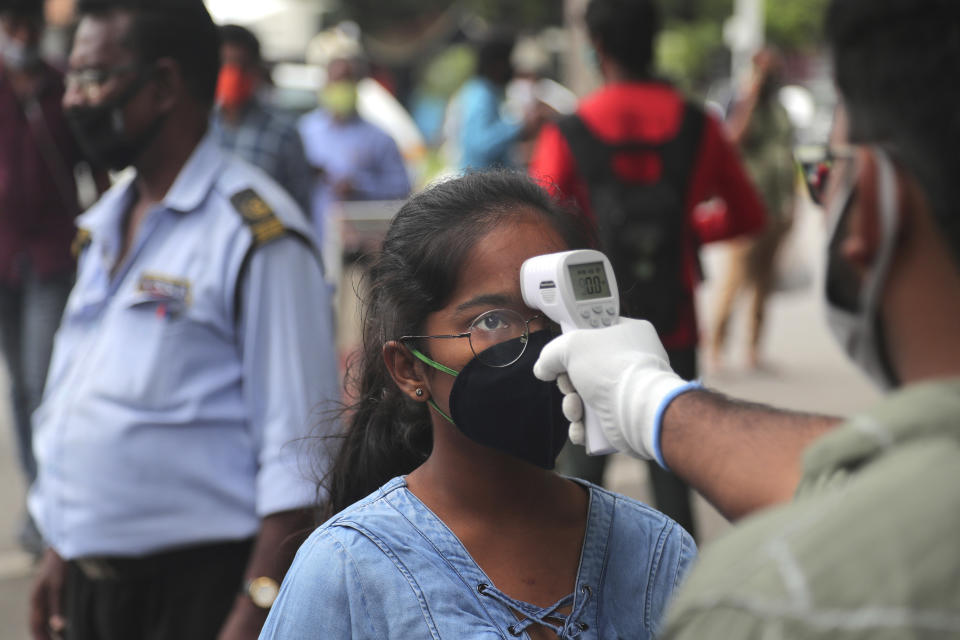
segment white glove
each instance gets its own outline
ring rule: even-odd
[[[699,382],[686,382],[671,370],[667,354],[652,325],[646,321],[622,318],[618,324],[610,328],[577,330],[562,335],[546,345],[534,367],[534,373],[539,379],[547,381],[556,379],[564,396],[563,409],[565,416],[571,421],[570,439],[582,445],[584,432],[582,401],[594,409],[607,440],[620,451],[645,459],[654,459],[666,469],[659,443],[663,412],[673,399],[686,391],[701,388]]]

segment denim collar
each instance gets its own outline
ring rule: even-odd
[[[583,630],[599,625],[598,599],[594,596],[599,590],[613,522],[614,505],[612,497],[588,483],[570,478],[587,489],[589,497],[587,525],[574,591],[563,599],[550,607],[542,608],[512,598],[497,589],[448,526],[407,488],[405,477],[393,480],[382,488],[382,494],[388,502],[408,519],[473,592],[483,608],[497,617],[494,622],[509,633],[519,637],[530,626],[548,616],[562,621],[561,626],[546,624],[557,632],[560,638],[576,638]],[[555,613],[555,609],[572,604],[571,615]],[[526,616],[526,620],[518,620],[513,612],[518,612]],[[500,607],[489,607],[494,601],[504,605]]]

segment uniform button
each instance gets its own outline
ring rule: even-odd
[[[590,321],[591,326],[597,329],[600,325],[600,320],[597,318],[592,318]]]
[[[607,327],[611,326],[612,324],[612,319],[608,317],[603,317],[602,320],[602,324]]]

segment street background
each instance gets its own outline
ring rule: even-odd
[[[710,386],[735,396],[785,407],[845,415],[869,405],[875,396],[866,382],[845,360],[832,341],[825,325],[816,284],[823,230],[820,211],[806,205],[800,210],[785,257],[792,268],[788,273],[789,279],[798,280],[805,272],[813,284],[799,290],[774,295],[770,303],[766,345],[768,367],[758,371],[748,371],[743,366],[745,351],[736,347],[743,344],[742,316],[735,318],[724,368],[715,371],[705,370],[704,379]],[[0,640],[28,640],[26,619],[33,566],[29,556],[19,551],[16,542],[16,531],[22,512],[23,486],[15,459],[6,390],[6,373],[0,369],[0,451]],[[612,489],[647,502],[651,500],[647,483],[645,465],[624,456],[618,456],[609,468],[606,483]],[[709,327],[715,285],[724,268],[724,247],[718,246],[703,250],[703,260],[707,279],[698,292],[702,329]],[[696,510],[702,545],[723,532],[727,523],[702,500],[698,500]]]

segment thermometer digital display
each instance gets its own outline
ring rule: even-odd
[[[573,288],[575,299],[579,301],[610,297],[610,289],[603,262],[573,264],[568,266]]]
[[[584,328],[599,328],[613,325],[619,322],[619,293],[611,264],[604,254],[595,250],[575,250],[533,257],[523,263],[520,274],[523,299],[527,306],[541,311],[560,326],[563,332]],[[608,443],[591,408],[584,405],[584,417],[587,452],[592,455],[600,455],[616,451]]]

